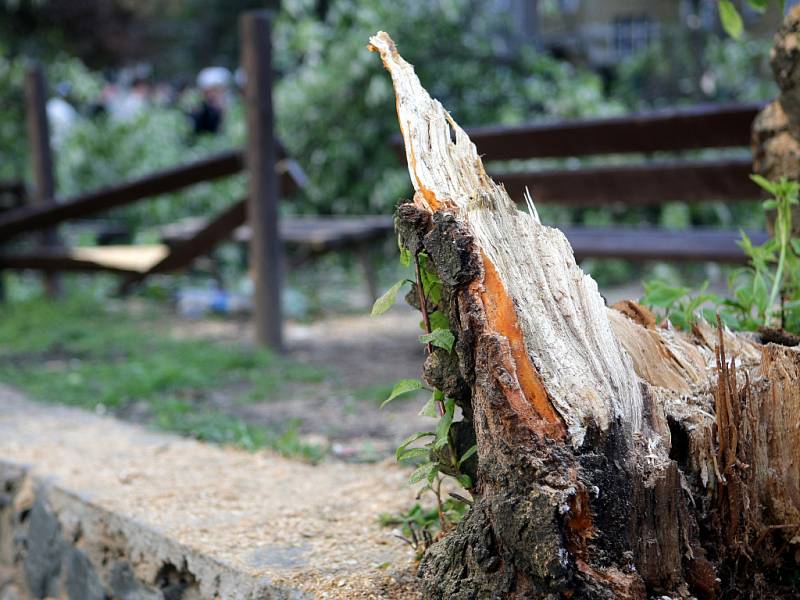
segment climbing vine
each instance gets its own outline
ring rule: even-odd
[[[443,491],[451,486],[445,481],[450,478],[469,491],[473,484],[470,475],[462,471],[464,466],[476,453],[478,447],[474,444],[459,455],[452,431],[452,427],[456,413],[456,402],[441,390],[415,379],[404,379],[397,382],[382,407],[403,395],[425,389],[431,395],[418,414],[437,420],[431,430],[415,432],[400,443],[396,451],[397,462],[414,464],[415,468],[408,479],[410,484],[422,484],[418,494],[432,493],[436,501],[436,520],[441,531],[447,531],[462,517],[467,500],[456,492],[450,492],[446,499]],[[409,284],[422,314],[420,342],[425,345],[429,354],[437,347],[448,353],[454,352],[455,336],[450,328],[447,316],[437,307],[442,299],[442,282],[433,269],[429,257],[424,251],[414,254],[403,248],[399,259],[404,267],[414,266],[415,280],[403,279],[395,283],[375,303],[372,310],[373,317],[382,314],[395,304],[397,295],[405,284]],[[411,526],[412,522],[426,530],[433,524],[432,519],[420,521],[421,512],[415,511],[415,521],[403,520],[414,539],[418,537]]]

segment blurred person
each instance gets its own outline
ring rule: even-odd
[[[166,82],[162,82],[156,85],[155,84],[152,94],[152,101],[155,106],[166,107],[174,105],[176,98],[176,92],[172,85]]]
[[[47,118],[51,128],[51,141],[53,146],[57,148],[78,119],[78,112],[65,98],[69,93],[71,85],[67,82],[61,82],[55,87],[56,95],[47,100],[46,105]]]
[[[208,133],[216,134],[219,130],[222,123],[227,102],[228,89],[231,82],[231,74],[229,70],[223,67],[207,67],[198,73],[197,84],[203,94],[200,106],[191,113],[195,134]]]
[[[146,78],[138,77],[134,79],[130,88],[127,92],[118,92],[108,106],[109,112],[112,118],[122,121],[132,120],[144,111],[150,105],[150,97],[151,87],[149,82]]]

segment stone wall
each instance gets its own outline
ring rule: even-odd
[[[199,586],[186,564],[175,565],[141,553],[134,554],[128,544],[125,528],[115,523],[114,516],[92,507],[88,500],[72,497],[44,482],[35,482],[21,467],[0,463],[0,600],[27,600],[37,598],[50,598],[74,600],[106,600],[112,598],[123,600],[190,600],[201,597]]]

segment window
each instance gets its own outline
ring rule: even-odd
[[[657,25],[645,16],[640,16],[636,17],[619,17],[614,20],[613,25],[613,47],[615,55],[620,58],[632,55],[644,49],[649,45],[650,41],[656,37]]]

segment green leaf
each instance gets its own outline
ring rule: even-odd
[[[434,394],[426,403],[423,407],[418,414],[421,416],[435,418],[439,417],[438,402]]]
[[[410,251],[406,248],[402,248],[400,252],[400,261],[401,265],[405,267],[409,267],[412,261],[412,255]]]
[[[775,196],[777,184],[771,181],[760,175],[756,174],[751,174],[750,179],[760,187],[769,193]]]
[[[800,256],[800,238],[792,238],[790,241],[791,246],[794,253]]]
[[[719,0],[719,12],[720,20],[724,29],[732,38],[737,39],[741,37],[743,30],[743,24],[742,19],[733,3],[729,0]]]
[[[381,403],[381,408],[399,396],[411,392],[416,391],[422,388],[422,384],[419,380],[411,379],[403,379],[396,383],[389,397]]]
[[[468,449],[461,457],[458,462],[459,467],[466,461],[474,455],[477,451],[477,445],[474,445]]]
[[[409,478],[409,484],[414,484],[427,478],[435,477],[436,472],[438,472],[438,468],[436,464],[432,462],[428,462],[421,465],[413,472]]]
[[[430,343],[434,346],[439,347],[451,352],[455,339],[455,337],[449,329],[444,329],[441,328],[433,330],[430,334],[424,334],[419,337],[420,342],[425,343]]]
[[[423,447],[417,447],[405,450],[404,452],[397,456],[397,461],[401,462],[415,458],[423,457],[428,459],[430,454],[430,449]]]
[[[437,450],[445,446],[449,441],[449,431],[453,420],[455,407],[455,401],[452,399],[445,399],[445,414],[441,416],[440,420],[436,427],[434,449]]]
[[[396,451],[396,457],[399,461],[399,458],[408,445],[419,439],[426,437],[435,437],[435,432],[416,432],[402,441],[398,447]]]
[[[404,279],[397,282],[392,286],[380,297],[375,302],[370,315],[374,317],[384,313],[392,307],[395,303],[398,292],[407,280]]]
[[[663,282],[658,280],[644,282],[644,286],[645,294],[642,299],[643,304],[661,308],[668,308],[681,299],[686,296],[689,292],[688,288],[678,286],[674,287],[670,286]]]
[[[429,257],[425,253],[420,253],[419,257],[420,261],[420,274],[423,289],[426,299],[435,305],[440,302],[442,293],[442,286],[441,281],[438,276],[434,271],[428,269],[428,265],[430,261]]]
[[[441,311],[437,310],[429,314],[429,322],[432,330],[439,329],[449,329],[449,320]]]
[[[767,8],[768,0],[748,0],[748,4],[756,11],[761,13],[765,12]]]
[[[472,483],[471,479],[468,475],[464,474],[459,474],[456,478],[460,485],[466,489],[472,488]]]

